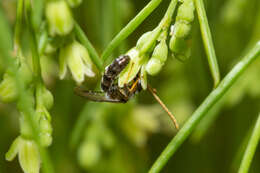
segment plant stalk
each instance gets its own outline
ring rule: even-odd
[[[220,75],[218,63],[214,47],[210,30],[207,18],[206,11],[204,5],[203,0],[194,0],[198,17],[200,25],[201,32],[203,41],[207,56],[210,68],[211,73],[214,81],[214,87],[215,87],[219,84],[220,80]]]
[[[220,83],[217,88],[213,90],[203,102],[197,109],[172,140],[157,159],[150,169],[149,173],[155,173],[160,172],[163,167],[165,166],[168,161],[182,144],[188,137],[193,131],[202,118],[205,117],[208,112],[217,102],[220,98],[222,98],[227,91],[234,83],[237,79],[248,67],[257,57],[260,53],[260,40],[243,59],[232,69]]]
[[[238,173],[246,173],[248,172],[256,150],[257,146],[259,142],[260,136],[260,113],[259,115],[250,139],[245,152],[241,163],[240,166]]]

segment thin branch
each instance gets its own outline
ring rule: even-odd
[[[157,101],[167,113],[171,119],[173,123],[177,130],[179,130],[179,126],[177,121],[175,117],[169,110],[166,105],[162,102],[158,95],[157,95],[155,90],[149,86],[148,85],[148,89]]]
[[[199,20],[202,37],[206,51],[207,56],[210,68],[214,81],[214,85],[215,87],[219,84],[220,80],[220,74],[217,60],[214,47],[210,30],[208,22],[204,5],[203,0],[194,0],[198,17]]]
[[[111,54],[116,47],[120,45],[120,43],[128,37],[143,21],[156,9],[161,2],[163,0],[151,0],[149,4],[146,5],[136,16],[136,17],[129,22],[115,37],[106,48],[101,56],[103,61],[107,60],[107,59]]]
[[[259,143],[260,135],[260,113],[259,115],[250,139],[248,144],[244,155],[241,163],[240,166],[238,173],[246,173],[248,172],[254,155],[258,144]]]
[[[163,167],[165,166],[168,161],[177,150],[193,131],[202,118],[205,117],[209,110],[218,102],[220,98],[222,98],[227,91],[248,67],[257,57],[260,53],[260,40],[255,46],[227,75],[220,83],[217,88],[213,90],[198,108],[184,125],[177,134],[171,141],[161,154],[157,159],[150,169],[149,173],[155,173],[160,172]]]

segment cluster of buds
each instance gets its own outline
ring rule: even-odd
[[[175,57],[180,60],[185,60],[190,57],[190,53],[191,53],[190,47],[188,44],[188,38],[191,28],[191,24],[194,19],[194,12],[195,8],[194,5],[193,0],[183,0],[182,4],[179,6],[178,10],[175,24],[171,27],[171,37],[169,47]]]
[[[33,132],[31,128],[30,124],[26,118],[26,114],[22,110],[23,103],[20,101],[17,87],[15,74],[12,73],[7,69],[0,84],[0,98],[3,103],[17,102],[17,105],[20,112],[20,134],[14,141],[9,150],[6,154],[6,160],[11,161],[18,155],[19,161],[22,168],[24,172],[39,172],[40,168],[40,158],[38,148],[36,144],[33,139]],[[15,64],[18,71],[20,80],[22,81],[27,93],[28,98],[28,105],[30,105],[30,109],[33,113],[33,117],[37,123],[39,127],[39,134],[41,145],[46,147],[50,145],[52,141],[52,129],[50,119],[50,115],[48,111],[52,106],[53,102],[53,97],[49,90],[48,91],[42,83],[40,83],[36,87],[33,78],[33,73],[29,64],[24,57],[20,51],[15,60]]]
[[[143,34],[137,42],[136,47],[132,48],[127,54],[131,59],[131,60],[127,67],[123,70],[119,76],[118,85],[122,87],[126,84],[132,81],[138,74],[140,72],[140,76],[142,87],[145,90],[147,87],[147,74],[152,75],[152,76],[158,74],[164,65],[167,59],[168,55],[168,43],[167,45],[168,28],[166,23],[159,23],[161,24],[152,31],[147,32]],[[175,57],[179,59],[183,60],[190,56],[190,48],[188,45],[188,39],[187,39],[191,29],[191,24],[194,19],[194,5],[192,0],[183,0],[179,6],[178,10],[175,24],[171,28],[171,37],[169,43],[169,47]],[[168,21],[163,19],[162,22]]]
[[[59,62],[60,70],[59,75],[60,79],[64,79],[66,75],[67,71],[67,66],[70,70],[73,78],[77,83],[77,84],[81,84],[84,80],[86,76],[90,78],[94,77],[96,75],[94,71],[95,67],[90,57],[87,49],[77,41],[75,39],[72,33],[75,24],[74,21],[70,7],[71,9],[79,5],[83,0],[60,0],[58,1],[52,1],[47,3],[46,10],[45,12],[48,25],[49,32],[49,36],[55,40],[53,44],[49,43],[45,49],[45,53],[59,52]],[[59,44],[56,43],[59,42]]]
[[[40,165],[41,161],[37,145],[34,140],[32,127],[26,118],[27,117],[24,112],[20,111],[20,135],[15,139],[6,155],[6,160],[11,161],[18,155],[19,161],[22,168],[25,173],[33,172],[37,173],[40,169]],[[27,94],[30,99],[28,101],[32,111],[34,121],[37,123],[39,131],[39,137],[41,146],[46,147],[50,146],[52,142],[52,136],[51,117],[48,111],[53,105],[53,97],[50,91],[45,88],[41,83],[33,89],[31,86],[27,89]],[[21,108],[22,104],[18,99],[17,108]]]

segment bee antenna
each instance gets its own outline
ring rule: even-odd
[[[179,130],[179,126],[177,121],[175,117],[169,110],[166,106],[161,100],[157,94],[156,95],[157,91],[150,86],[148,84],[148,89],[151,93],[153,96],[162,107],[167,113],[171,119],[173,123],[177,130]]]

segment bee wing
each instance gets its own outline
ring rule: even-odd
[[[125,102],[120,100],[114,99],[112,99],[107,96],[106,93],[105,93],[101,91],[94,91],[86,90],[80,87],[75,87],[74,90],[75,94],[79,95],[80,96],[88,99],[92,101],[99,102],[104,102],[119,103],[123,103]]]

